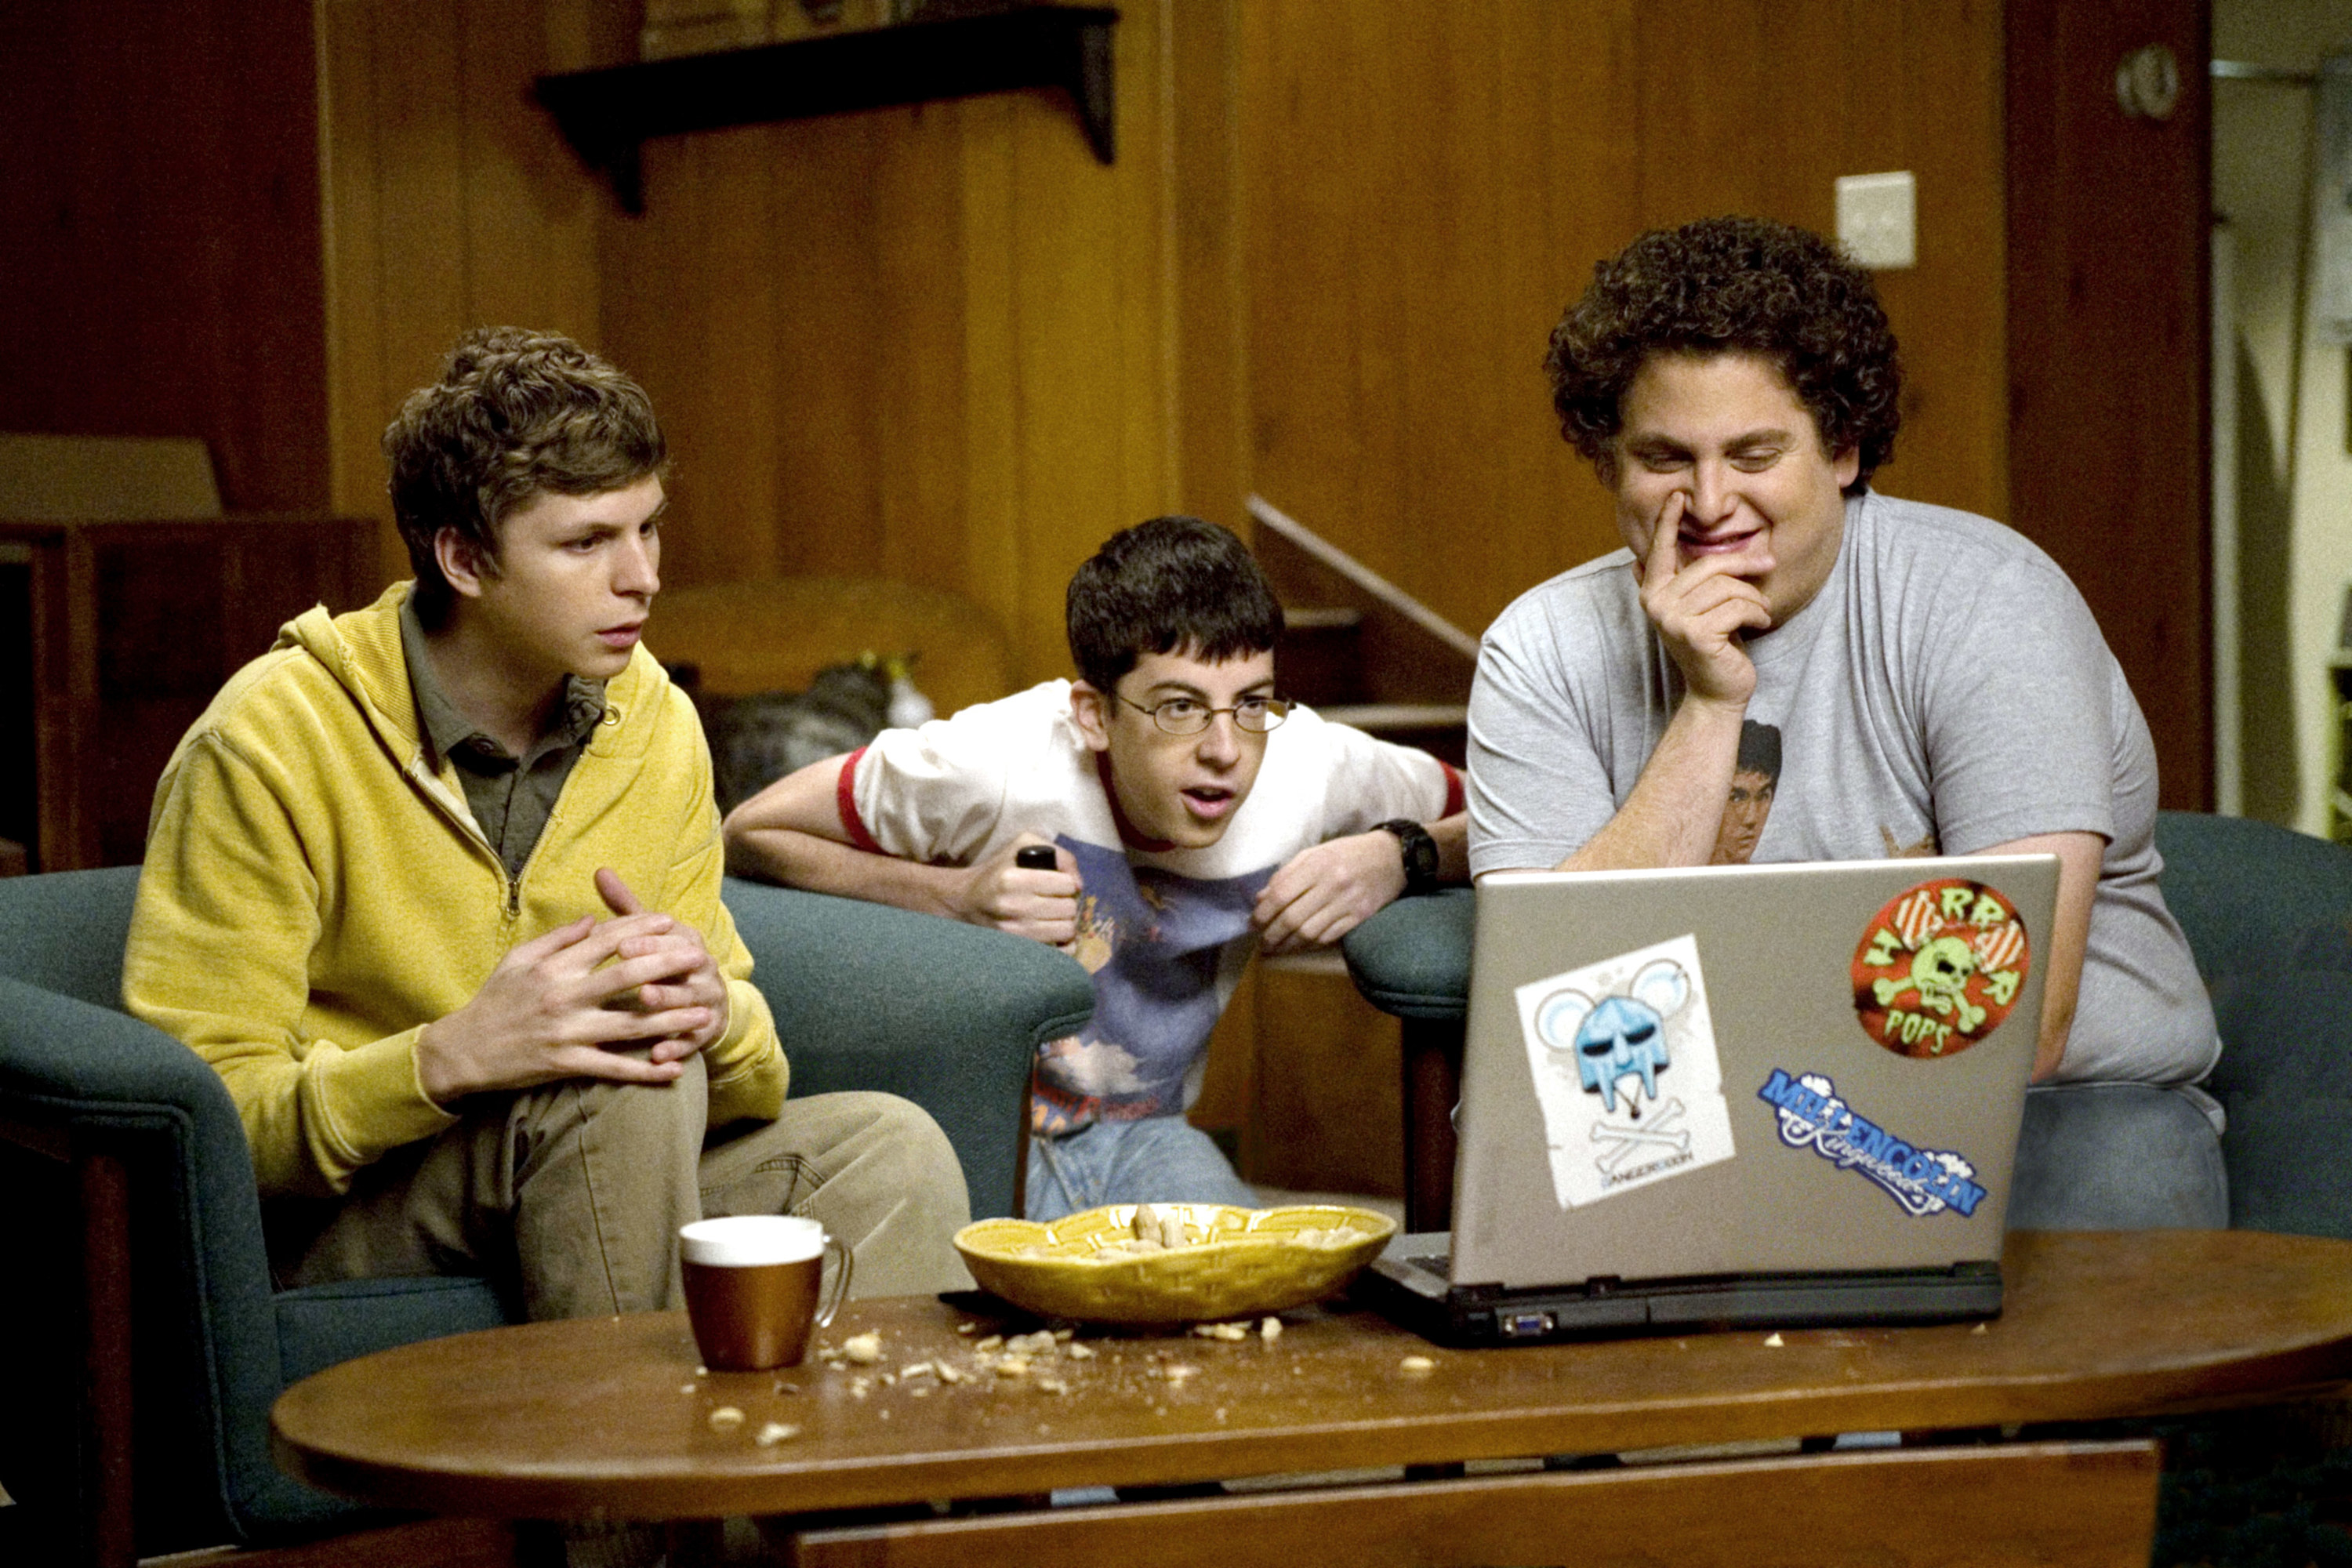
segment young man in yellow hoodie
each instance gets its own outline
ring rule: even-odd
[[[865,1294],[939,1289],[968,1282],[950,1242],[968,1205],[953,1151],[921,1110],[887,1095],[832,1095],[784,1101],[788,1067],[720,895],[723,854],[707,755],[692,708],[639,642],[657,582],[666,446],[642,388],[566,338],[501,328],[468,335],[385,432],[394,509],[416,575],[355,614],[306,613],[228,683],[181,743],[160,783],[124,972],[129,1010],[187,1042],[222,1075],[244,1119],[282,1282],[468,1271],[500,1280],[533,1320],[663,1308],[678,1300],[676,1228],[703,1213],[808,1212],[855,1248],[855,1284]]]

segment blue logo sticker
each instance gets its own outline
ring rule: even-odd
[[[1855,1113],[1835,1095],[1832,1082],[1824,1075],[1810,1072],[1795,1078],[1776,1068],[1758,1097],[1776,1109],[1781,1142],[1792,1148],[1811,1147],[1821,1157],[1862,1174],[1881,1187],[1912,1216],[1922,1217],[1949,1210],[1969,1217],[1986,1194],[1986,1189],[1973,1182],[1974,1165],[1958,1152],[1916,1148]]]

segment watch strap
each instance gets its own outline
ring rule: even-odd
[[[1393,835],[1399,841],[1405,879],[1405,894],[1411,896],[1430,892],[1438,886],[1439,853],[1434,837],[1423,825],[1406,817],[1379,823],[1378,829]]]

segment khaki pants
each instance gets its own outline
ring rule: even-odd
[[[968,1218],[968,1194],[952,1148],[928,1114],[908,1101],[880,1093],[838,1093],[787,1100],[778,1120],[706,1130],[707,1082],[698,1056],[671,1085],[637,1087],[579,1079],[491,1098],[437,1137],[400,1149],[357,1174],[345,1199],[300,1224],[272,1224],[272,1262],[286,1287],[358,1278],[479,1273],[513,1294],[530,1321],[673,1308],[682,1304],[676,1238],[678,1226],[709,1214],[786,1213],[813,1216],[853,1250],[856,1295],[926,1293],[971,1286],[950,1237]]]

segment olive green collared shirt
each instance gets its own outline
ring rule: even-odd
[[[604,683],[568,676],[561,702],[551,711],[545,730],[520,759],[458,710],[436,679],[413,596],[400,606],[399,623],[406,668],[416,700],[422,731],[436,766],[444,758],[455,763],[475,820],[510,877],[519,878],[546,826],[564,784],[605,711]]]

